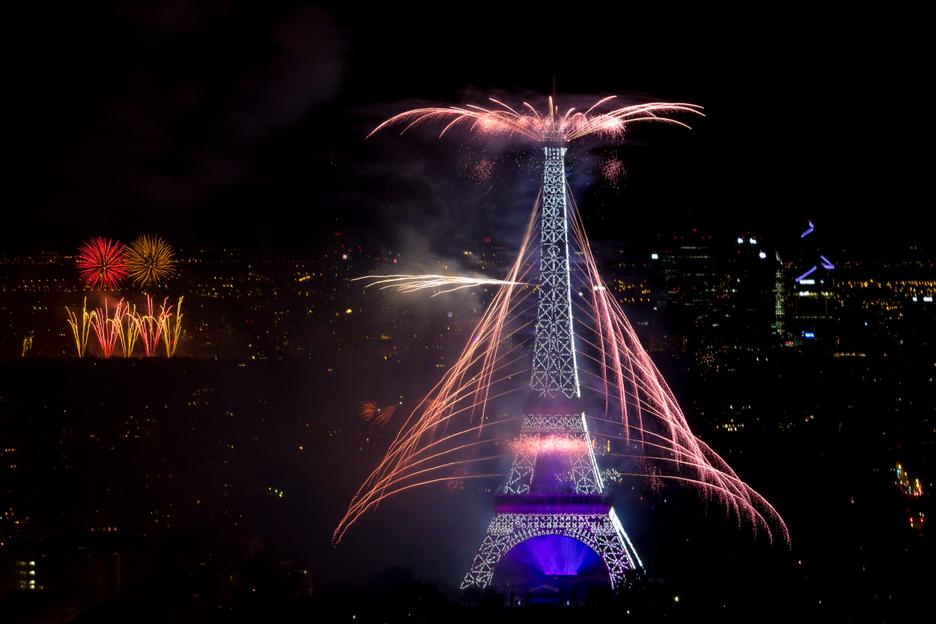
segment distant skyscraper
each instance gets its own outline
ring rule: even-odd
[[[795,345],[806,345],[834,341],[833,323],[835,314],[834,288],[835,284],[835,266],[822,247],[822,241],[812,221],[808,221],[807,227],[800,236],[798,248],[795,254],[796,260],[793,267],[793,274],[788,278],[791,285],[790,321],[791,342]]]
[[[671,247],[655,254],[662,267],[663,288],[658,303],[666,312],[673,331],[684,336],[689,350],[697,354],[708,353],[759,352],[775,345],[784,331],[783,288],[778,288],[779,256],[767,248],[760,237],[747,233],[729,238],[717,238],[694,229],[687,234],[674,236]]]

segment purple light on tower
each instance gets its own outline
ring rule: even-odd
[[[804,238],[810,234],[814,231],[814,225],[812,221],[810,221],[812,220],[808,221],[808,229],[804,231],[801,235],[801,238]]]
[[[586,569],[590,569],[597,564],[604,566],[596,553],[586,545],[573,538],[557,535],[545,535],[530,539],[516,546],[510,554],[511,559],[528,564],[542,574],[548,576],[575,576]]]
[[[825,257],[824,255],[820,255],[821,262],[823,267],[824,268],[828,270],[832,270],[835,268],[832,262]]]

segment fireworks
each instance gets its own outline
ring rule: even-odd
[[[433,122],[444,123],[439,136],[443,136],[454,127],[466,126],[471,133],[486,135],[520,136],[538,142],[569,142],[589,136],[597,136],[611,140],[620,140],[630,124],[652,122],[690,126],[668,115],[683,114],[702,115],[702,107],[687,103],[654,102],[607,109],[616,96],[610,96],[598,100],[583,112],[568,107],[564,113],[549,96],[547,109],[541,112],[526,102],[522,103],[521,111],[493,98],[489,98],[493,106],[485,107],[470,105],[463,107],[429,107],[409,110],[394,116],[377,126],[368,137],[390,126],[402,126],[401,134],[414,127]]]
[[[478,183],[487,182],[492,175],[493,165],[492,161],[486,158],[482,158],[473,164],[470,171],[470,177]]]
[[[364,401],[359,407],[359,413],[364,420],[372,424],[377,424],[381,426],[386,426],[389,422],[397,408],[398,404],[394,403],[381,408],[374,401]]]
[[[161,321],[154,313],[153,299],[151,295],[146,295],[147,307],[147,314],[143,315],[134,315],[133,320],[137,327],[139,337],[143,345],[144,351],[146,356],[151,357],[155,355],[165,325]],[[165,301],[162,308],[165,309]]]
[[[112,324],[113,330],[117,332],[122,354],[125,357],[131,357],[133,353],[139,334],[138,326],[134,319],[137,318],[136,305],[118,305],[113,317],[109,320]]]
[[[130,275],[136,285],[147,287],[162,284],[176,272],[176,262],[173,247],[160,237],[145,234],[136,238],[130,246],[127,255],[127,263]]]
[[[146,356],[154,356],[161,340],[168,358],[175,354],[182,331],[181,296],[174,310],[165,298],[158,314],[154,312],[152,297],[147,294],[147,314],[139,314],[135,306],[120,300],[111,312],[110,302],[105,298],[104,306],[88,313],[85,302],[80,323],[77,315],[66,309],[79,357],[84,357],[90,330],[94,330],[102,357],[110,359],[119,343],[123,357],[131,357],[138,340],[142,342]],[[129,275],[137,285],[151,286],[160,284],[175,272],[175,259],[172,247],[159,236],[143,235],[135,240],[129,248],[118,242],[100,237],[92,238],[80,247],[76,265],[86,286],[114,289]]]
[[[354,278],[350,281],[371,280],[363,286],[367,288],[378,286],[380,290],[391,288],[399,292],[408,293],[428,289],[441,289],[430,296],[434,297],[441,294],[484,285],[511,286],[526,285],[522,282],[465,276],[451,276],[428,274],[391,274],[387,275],[370,275]]]
[[[128,247],[119,242],[102,237],[95,237],[82,244],[78,251],[76,262],[80,277],[87,287],[113,290],[118,288],[125,279],[129,277],[139,286],[152,286],[162,284],[176,272],[176,262],[173,249],[165,240],[157,236],[141,235]]]
[[[105,298],[103,306],[88,312],[85,298],[80,320],[77,314],[66,308],[67,320],[72,332],[78,356],[82,357],[86,354],[89,337],[93,329],[101,357],[110,358],[115,353],[118,343],[123,357],[132,357],[137,341],[142,342],[145,356],[155,356],[161,343],[165,350],[166,357],[174,357],[183,331],[181,308],[183,297],[180,297],[175,307],[168,304],[168,298],[164,299],[157,314],[151,296],[147,295],[146,312],[139,313],[135,305],[128,304],[122,299],[113,305]]]
[[[626,173],[622,161],[615,157],[611,157],[602,163],[601,168],[601,174],[605,181],[616,188],[621,177]]]
[[[124,303],[121,299],[117,305],[114,312],[114,319],[110,318],[108,310],[109,304],[105,298],[104,308],[98,308],[92,313],[91,324],[98,341],[102,357],[109,358],[113,355],[119,334],[119,321],[123,313],[124,307]]]
[[[76,263],[80,276],[88,288],[116,289],[119,285],[128,275],[127,250],[123,244],[103,237],[94,237],[83,244],[79,247]]]
[[[164,303],[161,309],[160,317],[160,321],[163,327],[162,331],[162,335],[167,357],[171,357],[175,355],[181,334],[181,322],[183,315],[181,310],[184,297],[180,297],[175,307],[175,313],[172,312],[172,306],[166,307]]]
[[[67,321],[72,331],[78,357],[82,357],[85,355],[92,322],[95,316],[95,311],[89,313],[87,309],[87,298],[85,297],[83,301],[82,313],[80,323],[76,314],[66,307]]]

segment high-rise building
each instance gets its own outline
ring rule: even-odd
[[[778,254],[768,248],[760,237],[747,233],[729,238],[714,236],[693,228],[690,232],[674,236],[667,246],[651,256],[661,267],[662,286],[658,298],[658,306],[665,313],[670,332],[683,337],[682,342],[692,353],[710,355],[740,351],[761,352],[777,344],[785,336],[784,301],[786,296],[781,279],[781,265]],[[671,338],[666,344],[680,344]]]

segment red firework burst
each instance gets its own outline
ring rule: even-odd
[[[76,263],[81,278],[89,288],[116,289],[119,285],[128,275],[128,270],[126,262],[126,248],[122,243],[101,237],[94,237],[86,242],[79,248]]]

